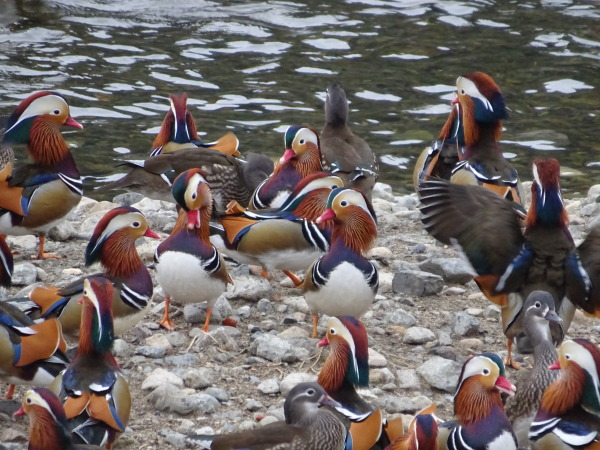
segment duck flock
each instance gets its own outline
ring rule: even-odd
[[[185,94],[170,96],[170,106],[146,161],[125,163],[128,174],[99,188],[103,191],[124,190],[177,204],[178,217],[169,236],[158,245],[151,268],[166,300],[160,326],[169,331],[183,326],[172,313],[172,305],[206,303],[203,333],[222,318],[212,315],[217,300],[235,280],[228,271],[234,263],[260,267],[256,272],[268,279],[280,269],[302,293],[312,316],[312,337],[331,349],[314,382],[299,383],[290,390],[284,404],[285,419],[244,431],[202,437],[210,449],[503,449],[600,449],[600,348],[587,338],[565,339],[577,308],[592,316],[600,316],[600,225],[594,226],[579,246],[575,246],[560,188],[560,165],[556,159],[534,160],[530,205],[516,170],[504,157],[498,144],[507,110],[501,90],[489,75],[477,72],[458,77],[452,110],[438,138],[417,158],[413,176],[424,230],[441,243],[459,248],[469,262],[481,293],[499,309],[508,352],[505,360],[495,353],[472,354],[463,364],[454,396],[454,420],[442,421],[433,404],[418,412],[408,424],[370,404],[360,390],[369,386],[369,334],[361,318],[371,310],[379,287],[378,264],[365,257],[378,234],[378,220],[371,201],[378,174],[377,159],[367,143],[348,128],[348,102],[341,84],[334,82],[327,90],[324,127],[321,133],[308,126],[290,126],[284,134],[285,152],[275,163],[262,154],[241,155],[237,138],[231,132],[211,143],[200,140]],[[26,297],[0,301],[0,378],[10,385],[6,397],[12,399],[16,385],[30,385],[15,416],[29,415],[29,449],[111,448],[125,430],[136,401],[112,351],[115,340],[148,316],[156,286],[134,243],[141,237],[160,238],[141,211],[131,206],[121,206],[107,211],[97,223],[85,251],[85,266],[101,265],[101,272],[59,287],[49,284],[37,285]],[[60,130],[64,127],[83,128],[70,114],[67,98],[47,90],[24,98],[5,123],[0,149],[0,284],[10,287],[14,256],[6,236],[38,235],[37,260],[60,257],[45,252],[45,235],[78,206],[84,191],[78,167]],[[533,355],[533,368],[526,368],[513,357],[513,349]],[[327,316],[325,336],[319,334],[320,314]],[[509,381],[513,373],[524,374],[516,387]],[[236,319],[225,318],[221,325],[236,327]],[[75,344],[75,351],[67,351],[67,342]]]

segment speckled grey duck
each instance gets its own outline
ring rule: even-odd
[[[349,437],[348,431],[349,423],[342,415],[329,408],[321,406],[337,407],[341,406],[329,397],[321,386],[315,383],[300,383],[289,392],[284,405],[285,421],[276,422],[252,430],[215,437],[211,445],[211,450],[230,450],[237,449],[260,450],[267,449],[290,450],[342,450],[346,448],[346,442]]]
[[[321,133],[321,148],[323,167],[343,179],[344,186],[360,190],[371,201],[373,188],[378,176],[378,170],[377,161],[373,152],[367,142],[354,134],[348,126],[348,120],[349,108],[347,99],[342,85],[337,81],[328,86],[325,104],[325,125]]]
[[[553,341],[549,322],[562,322],[555,310],[554,299],[550,293],[543,291],[533,291],[529,296],[524,306],[524,330],[534,348],[534,364],[532,369],[528,371],[522,371],[523,376],[517,381],[517,393],[508,399],[506,405],[506,413],[512,423],[520,447],[531,447],[532,443],[528,440],[528,434],[531,423],[537,412],[542,395],[549,385],[558,378],[559,373],[548,369],[559,357]],[[534,445],[533,448],[543,448]]]

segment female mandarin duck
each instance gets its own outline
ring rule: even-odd
[[[358,191],[347,188],[336,188],[330,193],[326,210],[317,220],[317,224],[333,220],[333,230],[330,249],[308,269],[303,286],[305,298],[313,314],[313,336],[315,338],[319,311],[331,316],[340,315],[362,316],[371,306],[378,288],[378,273],[375,266],[362,255],[369,249],[377,234],[375,213],[363,194]]]
[[[68,360],[63,353],[67,347],[62,335],[60,323],[55,319],[50,319],[36,323],[19,309],[8,302],[0,302],[0,378],[11,384],[6,398],[11,400],[16,384],[21,385],[48,386],[54,379],[68,364]]]
[[[524,301],[533,290],[543,290],[551,293],[563,325],[551,324],[555,341],[568,329],[574,313],[574,303],[589,313],[595,314],[600,305],[600,274],[597,247],[600,242],[600,227],[594,228],[583,243],[577,249],[567,227],[568,221],[560,191],[559,180],[560,167],[557,159],[534,160],[534,181],[532,185],[532,202],[525,221],[525,233],[521,232],[520,221],[510,204],[478,186],[462,186],[434,180],[424,182],[419,192],[425,227],[434,237],[445,244],[457,241],[478,274],[475,279],[486,296],[502,308],[503,329],[508,341],[509,352],[508,365],[512,365],[511,348],[515,338],[520,351],[531,351],[523,332],[522,308]]]
[[[437,440],[438,432],[438,424],[440,421],[435,414],[436,408],[434,404],[417,413],[411,422],[406,433],[396,438],[389,446],[385,447],[385,450],[417,450],[421,449],[434,450],[438,450],[438,444]]]
[[[558,376],[557,372],[548,370],[549,366],[557,360],[557,352],[553,342],[550,327],[551,322],[561,322],[560,318],[555,311],[554,300],[551,294],[543,291],[534,291],[529,296],[524,306],[524,330],[534,349],[534,362],[533,369],[529,371],[524,371],[526,376],[517,382],[517,391],[515,395],[509,398],[506,403],[506,413],[512,424],[520,447],[525,448],[532,446],[528,436],[530,426],[538,409],[542,395],[546,389]]]
[[[84,281],[83,303],[79,344],[76,355],[68,368],[59,374],[50,388],[63,402],[66,415],[76,443],[89,444],[110,447],[115,439],[117,434],[123,432],[128,423],[131,407],[130,391],[127,382],[123,376],[116,361],[111,352],[114,340],[114,330],[111,304],[113,296],[113,285],[107,278],[91,277]]]
[[[348,432],[348,421],[340,414],[331,409],[340,405],[328,396],[321,386],[315,383],[299,383],[289,393],[284,404],[285,421],[268,424],[252,430],[219,436],[212,441],[211,450],[221,450],[246,449],[250,450],[273,449],[304,450],[344,450],[353,448]]]
[[[597,449],[600,445],[600,386],[599,382],[600,372],[600,350],[597,345],[586,339],[565,340],[560,346],[558,360],[548,368],[552,370],[561,369],[560,377],[550,385],[543,395],[538,412],[531,426],[529,437],[539,446],[534,448],[550,448],[565,449],[574,448]]]
[[[519,206],[519,210],[523,208],[522,193],[522,187],[516,170],[504,157],[497,143],[502,133],[502,120],[508,117],[503,96],[498,86],[490,76],[484,73],[477,72],[459,76],[456,83],[457,89],[457,99],[454,101],[460,103],[461,123],[464,136],[464,146],[458,154],[460,161],[452,170],[451,181],[458,184],[480,185],[488,188]]]
[[[319,138],[317,132],[309,127],[289,126],[284,135],[285,151],[271,175],[256,188],[249,205],[251,209],[279,208],[289,196],[296,184],[309,175],[323,170],[321,163],[321,154]]]
[[[325,211],[329,195],[333,189],[343,186],[340,178],[324,172],[319,172],[306,177],[299,182],[283,205],[277,210],[268,212],[238,211],[221,217],[221,226],[213,226],[213,234],[212,241],[229,256],[244,264],[261,265],[264,269],[263,274],[266,278],[269,270],[280,269],[298,286],[303,282],[290,271],[305,270],[320,256],[328,250],[331,237],[331,227],[326,224],[317,225],[313,222]]]
[[[153,283],[149,273],[136,250],[135,241],[142,236],[153,238],[161,237],[150,229],[144,216],[140,211],[132,207],[117,207],[107,212],[98,223],[87,246],[85,256],[85,265],[90,266],[99,262],[103,269],[103,275],[114,284],[114,295],[112,306],[115,332],[119,335],[132,328],[144,316],[153,292]],[[77,336],[80,326],[82,306],[80,301],[83,291],[84,277],[63,288],[46,285],[36,287],[29,295],[29,300],[34,303],[33,314],[37,315],[37,310],[42,317],[57,317],[61,323],[65,334],[72,337]]]
[[[9,118],[2,142],[3,147],[18,144],[26,144],[28,153],[33,162],[15,168],[6,180],[6,171],[0,179],[0,235],[17,235],[36,234],[39,238],[38,259],[53,257],[44,252],[45,232],[63,220],[68,213],[79,203],[82,195],[82,182],[73,157],[59,130],[62,125],[78,128],[83,127],[69,115],[69,106],[63,97],[56,93],[44,91],[34,94],[23,100]]]
[[[510,423],[505,413],[501,397],[501,393],[513,395],[516,388],[506,379],[504,365],[501,358],[495,354],[482,354],[469,358],[464,364],[459,379],[454,401],[455,422],[447,422],[440,425],[440,432],[438,436],[438,443],[441,448],[447,448],[451,450],[485,449],[490,450],[517,450],[517,442]]]
[[[18,417],[27,414],[30,421],[28,450],[70,450],[101,449],[102,447],[91,445],[75,445],[72,441],[71,433],[65,413],[64,408],[58,397],[51,390],[44,388],[37,388],[27,391],[23,399],[22,406],[12,417]]]
[[[341,177],[345,186],[353,188],[361,191],[371,201],[373,187],[378,177],[378,170],[376,158],[368,143],[361,138],[353,134],[348,125],[349,104],[342,86],[337,80],[328,87],[325,103],[325,125],[321,133],[320,142],[324,168]]]
[[[348,316],[346,317],[332,317],[328,323],[326,336],[316,345],[321,346],[331,345],[331,351],[318,376],[318,382],[332,398],[341,404],[340,412],[344,413],[352,421],[350,429],[354,450],[364,450],[374,448],[381,448],[393,441],[402,434],[402,425],[401,420],[396,420],[386,423],[383,418],[382,411],[374,408],[363,399],[356,391],[356,387],[361,388],[368,387],[369,378],[368,355],[368,338],[364,324],[356,318]]]
[[[464,131],[462,127],[462,120],[461,107],[459,102],[453,102],[453,106],[448,118],[441,131],[438,138],[429,146],[425,148],[417,160],[413,172],[413,185],[417,191],[421,181],[433,178],[440,178],[449,180],[452,174],[452,170],[459,161],[459,154],[464,153]]]
[[[174,197],[181,208],[180,217],[171,235],[157,247],[155,255],[157,278],[166,295],[166,304],[163,318],[159,325],[171,330],[176,326],[169,320],[169,307],[172,298],[181,303],[196,303],[207,301],[206,320],[202,331],[208,332],[211,313],[216,300],[226,289],[228,283],[233,283],[228,273],[222,255],[210,242],[209,224],[212,212],[213,199],[207,183],[201,170],[197,169],[190,169],[179,175],[174,181],[172,192]]]

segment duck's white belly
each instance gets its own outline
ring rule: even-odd
[[[210,306],[213,306],[217,299],[226,290],[226,283],[219,279],[210,276],[202,267],[199,260],[195,257],[189,254],[179,252],[167,251],[161,255],[159,260],[156,266],[157,278],[166,295],[176,302],[181,303],[195,303],[208,302]]]
[[[486,446],[486,450],[516,450],[517,447],[512,434],[507,431],[505,431]]]
[[[330,316],[349,315],[359,318],[368,311],[374,300],[375,294],[367,282],[363,273],[353,265],[347,262],[343,262],[332,271],[326,285],[315,291],[305,291],[305,298],[308,305],[314,313],[321,312]]]

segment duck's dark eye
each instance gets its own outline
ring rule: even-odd
[[[331,188],[332,190],[337,188],[339,186],[335,185],[332,185]]]
[[[141,225],[140,222],[136,221],[132,223],[132,226],[135,228],[141,227],[139,226]]]
[[[489,369],[484,369],[483,372],[484,375],[489,375],[490,372]]]
[[[57,109],[56,108],[53,112],[53,114],[58,115],[60,114],[60,111]]]
[[[465,94],[465,90],[463,89],[461,89],[461,94],[465,95],[463,94]]]
[[[85,290],[83,291],[83,295],[87,297],[88,296],[88,292],[89,291]]]
[[[565,354],[565,359],[570,360],[571,358],[569,354]]]
[[[335,329],[332,328],[328,331],[330,331],[330,334],[336,334],[336,333]]]
[[[192,200],[195,200],[197,198],[197,194],[195,191],[191,196]]]
[[[540,308],[541,307],[541,303],[540,302],[536,302],[535,305],[536,308]]]
[[[305,139],[300,139],[299,142],[302,146],[305,142]]]
[[[309,389],[306,391],[308,395],[312,395],[311,396],[315,394],[315,390],[313,389]]]
[[[27,398],[26,401],[28,404],[31,404],[32,402],[31,398]]]
[[[348,202],[344,200],[345,201],[341,201],[340,204],[343,208],[344,207],[348,205]]]

